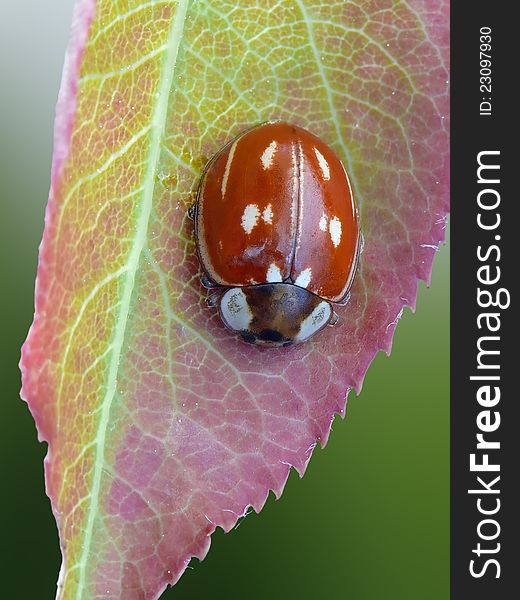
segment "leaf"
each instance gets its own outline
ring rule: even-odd
[[[204,558],[215,526],[229,530],[250,505],[259,512],[271,488],[280,497],[292,464],[302,475],[316,443],[325,444],[335,412],[344,414],[348,389],[359,390],[368,365],[380,349],[389,352],[394,329],[404,306],[414,306],[418,278],[428,280],[435,249],[443,238],[448,201],[448,6],[446,2],[377,0],[352,2],[312,0],[192,0],[135,2],[79,0],[58,103],[51,187],[38,269],[35,319],[22,352],[23,394],[38,425],[39,437],[49,443],[45,481],[59,528],[63,557],[58,598],[80,600],[103,598],[151,599],[179,578],[192,556]],[[249,126],[273,118],[281,118],[307,127],[332,145],[346,163],[361,210],[365,249],[349,305],[340,310],[341,322],[309,343],[289,349],[265,350],[245,345],[227,333],[213,310],[205,306],[205,292],[199,283],[192,227],[186,215],[205,162],[230,138]]]

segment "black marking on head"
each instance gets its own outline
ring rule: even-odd
[[[258,339],[269,342],[276,342],[276,343],[284,341],[284,336],[279,332],[272,329],[264,329],[257,335]]]
[[[241,331],[240,334],[243,340],[248,343],[255,344],[257,339],[255,335],[248,331]]]

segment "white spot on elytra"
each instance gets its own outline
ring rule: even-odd
[[[320,219],[319,224],[319,228],[324,232],[326,232],[327,228],[327,218],[325,214],[326,213],[323,213]]]
[[[299,286],[303,288],[307,288],[311,280],[312,274],[312,270],[309,266],[308,268],[304,269],[298,276],[295,281],[295,285]]]
[[[239,140],[236,140],[232,145],[229,152],[222,181],[221,191],[222,193],[222,198],[224,198],[226,192],[227,184],[233,159],[237,144]]]
[[[296,243],[294,252],[297,253],[300,247],[302,238],[302,226],[303,220],[300,216],[304,214],[304,200],[305,196],[304,189],[304,156],[301,141],[298,144],[298,154],[297,169],[298,195],[296,199],[296,220],[297,224]]]
[[[277,149],[277,142],[273,140],[265,149],[261,156],[261,160],[264,171],[271,167],[273,160],[275,154]]]
[[[314,151],[320,167],[322,174],[324,180],[330,180],[330,168],[328,163],[325,158],[319,150],[315,147],[314,146]]]
[[[241,220],[241,224],[244,230],[248,234],[250,234],[256,225],[260,216],[260,210],[256,204],[248,204],[245,208]]]
[[[282,279],[282,274],[280,269],[275,263],[271,263],[267,271],[267,273],[266,277],[268,282],[271,283],[278,282],[282,282],[283,278]]]
[[[298,168],[295,145],[294,142],[291,146],[291,154],[293,177],[293,200],[291,203],[291,231],[292,235],[298,224],[297,221],[297,212],[298,196],[300,191],[298,188],[299,183],[298,176]]]
[[[340,244],[341,240],[342,230],[342,226],[341,221],[335,215],[331,220],[329,224],[329,231],[334,247],[336,247]]]
[[[268,204],[266,208],[264,210],[262,214],[262,217],[263,221],[267,224],[272,224],[272,219],[273,215],[272,206],[271,204]]]

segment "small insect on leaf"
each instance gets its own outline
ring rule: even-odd
[[[336,319],[331,303],[343,303],[348,296],[357,267],[361,244],[358,214],[345,168],[335,153],[318,138],[300,127],[278,121],[265,123],[246,132],[227,144],[212,161],[203,176],[197,200],[195,217],[197,248],[204,272],[203,281],[223,290],[217,303],[224,324],[248,342],[269,347],[287,346],[305,341]],[[260,198],[253,204],[251,198]]]
[[[428,280],[435,249],[443,238],[448,201],[448,6],[446,2],[290,0],[185,0],[136,3],[129,0],[78,0],[58,104],[51,186],[37,276],[35,318],[22,352],[23,395],[48,446],[46,484],[58,525],[64,560],[57,591],[59,600],[153,599],[180,577],[192,556],[204,558],[217,525],[228,532],[249,506],[259,512],[270,490],[280,497],[292,465],[303,475],[317,439],[324,446],[335,413],[344,414],[347,390],[360,388],[367,368],[379,349],[389,352],[395,325],[404,305],[414,306],[418,279]],[[209,159],[214,156],[218,177],[205,177],[226,210],[187,216]],[[309,205],[308,200],[338,183],[342,163],[359,209],[359,224],[352,203]],[[252,172],[240,147],[259,138],[236,137],[264,122],[282,122],[256,147]],[[280,349],[245,343],[221,322],[272,345],[307,340]],[[269,176],[284,160],[288,170],[280,182]],[[283,185],[296,210],[292,214],[276,185]],[[301,132],[291,143],[283,126]],[[362,230],[365,248],[356,268]]]

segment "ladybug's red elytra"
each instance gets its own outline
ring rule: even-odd
[[[338,319],[331,304],[346,304],[362,246],[358,215],[348,176],[342,163],[329,146],[305,129],[280,121],[263,123],[247,131],[230,142],[210,161],[200,183],[194,213],[197,250],[204,273],[202,281],[206,287],[216,288],[210,299],[218,308],[224,324],[248,342],[268,346],[284,346],[304,341]]]

